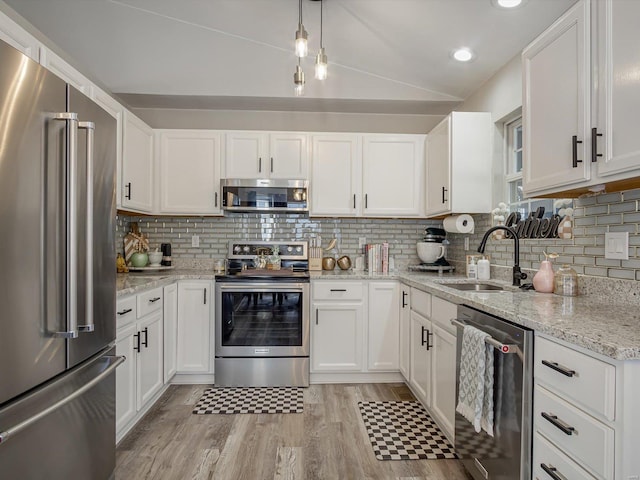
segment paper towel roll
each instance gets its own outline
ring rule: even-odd
[[[443,221],[443,226],[446,232],[454,233],[458,233],[469,234],[474,233],[474,220],[472,216],[467,214],[462,214],[460,215],[450,216],[445,218]]]

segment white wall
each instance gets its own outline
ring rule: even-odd
[[[506,64],[491,78],[462,103],[456,110],[461,111],[483,111],[490,112],[495,126],[494,131],[494,149],[492,190],[494,206],[507,199],[504,184],[504,173],[505,169],[503,127],[503,121],[522,109],[522,65],[521,58],[519,54]]]

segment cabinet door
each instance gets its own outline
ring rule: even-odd
[[[219,193],[220,179],[221,134],[205,131],[172,130],[160,132],[158,136],[159,150],[159,173],[160,213],[191,214],[221,214]]]
[[[1,11],[0,13],[0,40],[4,41],[31,58],[36,62],[40,62],[40,52],[41,46],[39,41]]]
[[[366,135],[363,141],[363,188],[364,200],[363,215],[368,216],[420,216],[424,200],[423,191],[424,136]]]
[[[140,351],[138,355],[137,368],[137,406],[139,411],[163,386],[163,325],[162,310],[148,315],[142,319],[138,321],[138,333],[140,336]]]
[[[177,334],[178,298],[177,285],[175,283],[164,287],[163,322],[164,332],[163,330],[164,346],[164,373],[163,377],[165,385],[174,376],[177,370],[177,355],[176,351],[177,345]]]
[[[397,282],[369,281],[368,296],[368,370],[373,371],[379,370],[390,371],[399,370],[399,313],[398,306],[399,288]]]
[[[449,332],[432,323],[433,333],[432,374],[432,385],[431,408],[433,412],[438,418],[440,424],[444,429],[448,437],[452,440],[454,435],[455,415],[456,397],[456,337]]]
[[[637,67],[640,63],[640,50],[629,46],[640,44],[640,31],[637,27],[637,20],[640,16],[640,1],[622,1],[602,0],[597,3],[598,35],[598,68],[593,70],[597,73],[597,111],[593,124],[603,136],[597,139],[597,151],[603,156],[597,159],[597,176],[604,176],[621,173],[640,168],[640,137],[637,132],[637,114],[640,109],[640,77],[630,71],[637,71]]]
[[[361,206],[361,182],[362,162],[360,137],[355,135],[325,135],[312,137],[311,179],[310,186],[311,195],[310,215],[317,215],[354,216],[359,213]]]
[[[122,207],[128,209],[144,212],[152,212],[153,208],[153,130],[129,112],[125,110],[123,132]]]
[[[308,135],[304,134],[290,133],[269,134],[269,153],[268,176],[271,178],[296,179],[307,179],[308,175]]]
[[[137,347],[137,328],[136,324],[132,324],[117,331],[116,346],[116,355],[126,357],[125,362],[119,366],[116,371],[116,432],[120,431],[135,417],[137,410],[136,400],[137,398],[136,386],[137,366],[137,353],[134,347]]]
[[[249,132],[230,132],[225,134],[225,161],[224,178],[269,178],[270,161],[267,157],[268,143],[268,134]]]
[[[431,322],[416,312],[411,312],[411,351],[410,374],[410,383],[413,388],[414,392],[426,406],[430,406],[431,402],[431,330]]]
[[[426,146],[427,151],[426,158],[426,215],[435,215],[451,211],[450,202],[450,175],[451,145],[450,137],[451,131],[451,116],[448,116],[430,132],[427,137]]]
[[[177,341],[177,371],[183,373],[208,373],[210,369],[210,355],[212,342],[210,325],[211,321],[211,282],[205,281],[187,281],[178,283],[178,318]]]
[[[400,306],[399,331],[400,339],[399,344],[400,348],[399,357],[399,367],[402,374],[408,382],[410,379],[411,330],[411,303],[410,286],[401,283],[400,288]]]
[[[591,162],[588,154],[590,145],[590,102],[589,85],[590,77],[589,2],[580,1],[523,51],[523,80],[524,84],[523,101],[523,185],[525,194],[541,193],[579,185],[590,179]],[[578,143],[574,145],[573,136]]]
[[[333,371],[360,372],[363,368],[363,303],[314,303],[312,309],[311,342],[311,368],[313,372],[329,372]]]

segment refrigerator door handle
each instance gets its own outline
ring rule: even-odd
[[[82,332],[93,332],[95,328],[93,312],[94,311],[93,298],[93,196],[94,140],[95,123],[82,121],[78,123],[78,128],[86,130],[86,193],[87,197],[86,240],[86,302],[85,323],[82,325],[78,325],[78,330]]]
[[[56,332],[53,336],[67,338],[78,338],[77,313],[77,289],[78,285],[77,272],[77,220],[76,216],[77,194],[77,138],[78,122],[77,113],[68,112],[53,114],[53,119],[65,121],[67,125],[68,145],[67,159],[69,164],[67,170],[67,203],[69,207],[69,220],[67,224],[67,245],[66,249],[67,259],[67,331]]]
[[[123,356],[106,356],[110,361],[110,365],[98,375],[68,396],[64,398],[45,409],[12,427],[0,432],[0,447],[5,443],[13,436],[19,433],[23,430],[77,398],[86,392],[112,374],[117,367],[127,359]]]

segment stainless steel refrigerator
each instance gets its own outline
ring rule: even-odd
[[[115,253],[113,224],[115,217],[116,122],[113,118],[87,97],[12,47],[0,41],[0,238],[0,479],[106,479],[112,477],[115,464],[115,367],[124,360],[115,356]]]

